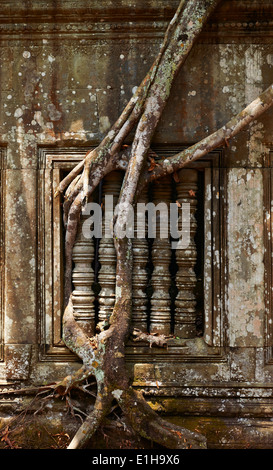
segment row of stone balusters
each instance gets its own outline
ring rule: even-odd
[[[132,320],[135,327],[145,331],[149,329],[151,333],[162,333],[168,335],[171,331],[171,299],[169,291],[171,284],[171,275],[169,267],[171,262],[171,244],[169,238],[161,238],[157,235],[152,244],[152,257],[153,269],[150,281],[153,291],[150,303],[149,325],[147,325],[147,307],[148,301],[146,290],[148,283],[147,263],[149,254],[148,242],[146,238],[133,238],[133,270],[132,285],[133,291]],[[196,279],[194,268],[197,256],[194,238],[196,230],[196,221],[195,216],[197,203],[196,194],[198,182],[198,170],[184,169],[178,173],[180,182],[176,183],[178,206],[185,202],[190,203],[191,210],[190,241],[188,248],[175,251],[177,268],[176,279],[177,296],[175,300],[174,329],[175,336],[187,338],[195,336],[196,308],[196,299],[195,295]],[[90,337],[95,333],[95,319],[94,294],[92,287],[94,280],[94,272],[92,266],[94,255],[94,240],[84,238],[81,228],[86,217],[82,216],[76,242],[73,251],[74,266],[72,279],[74,288],[73,294],[74,316]],[[103,321],[111,315],[115,300],[115,287],[116,255],[112,238],[104,238],[104,224],[102,230],[102,237],[99,244],[99,258],[100,268],[98,279],[100,287],[98,320]],[[114,204],[117,203],[123,176],[123,172],[115,171],[106,176],[103,183],[103,197],[107,194],[113,195]],[[161,202],[171,203],[171,181],[169,176],[161,180],[153,186],[153,201],[156,205]],[[148,193],[143,191],[138,202],[148,203]],[[179,210],[178,230],[181,230],[182,218]]]

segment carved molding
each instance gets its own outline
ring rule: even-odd
[[[15,2],[6,2],[1,6],[0,19],[0,33],[2,39],[11,40],[11,36],[17,38],[24,36],[24,39],[38,40],[62,37],[63,41],[66,37],[70,40],[76,34],[86,40],[96,41],[101,40],[120,40],[157,37],[161,39],[178,5],[178,1],[169,1],[167,5],[165,1],[158,1],[156,7],[143,1],[138,2],[133,9],[129,3],[116,1],[114,8],[112,2],[103,2],[103,6],[98,2],[93,2],[92,6],[87,6],[85,1],[80,1],[76,3],[60,1],[57,5],[41,1],[37,2],[33,1],[30,8]],[[258,36],[265,41],[265,36],[272,37],[273,33],[273,13],[272,2],[265,2],[226,0],[219,5],[207,24],[201,36],[201,40],[208,38],[214,39],[227,37],[253,37]]]
[[[40,361],[48,361],[63,362],[76,360],[75,356],[69,352],[62,342],[61,337],[62,292],[62,226],[60,200],[53,198],[54,191],[62,176],[62,171],[71,169],[86,154],[87,148],[47,149],[42,147],[39,151],[38,182],[38,213],[38,298]],[[126,357],[128,361],[140,360],[146,362],[151,360],[155,361],[204,362],[217,362],[225,360],[223,353],[225,324],[224,311],[224,245],[225,236],[222,232],[225,223],[223,210],[220,217],[220,208],[223,189],[225,185],[221,178],[225,169],[219,169],[221,158],[221,151],[215,151],[210,154],[205,161],[192,163],[192,168],[204,170],[207,187],[210,193],[206,195],[210,208],[216,215],[212,225],[212,220],[207,220],[205,230],[210,231],[212,243],[208,245],[208,239],[205,244],[205,249],[210,251],[209,263],[205,266],[204,294],[206,307],[204,323],[205,327],[204,338],[198,338],[198,343],[203,344],[202,348],[194,346],[195,338],[190,348],[182,346],[176,341],[170,345],[167,351],[146,348],[141,342],[136,346],[128,345]],[[179,151],[182,147],[172,146],[158,148],[156,152],[167,157]],[[220,253],[221,262],[219,265],[216,252]]]
[[[56,39],[56,36],[63,41],[71,42],[75,35],[86,42],[113,41],[121,43],[134,39],[135,43],[147,39],[158,42],[163,39],[168,22],[159,21],[155,25],[152,21],[150,25],[143,22],[137,22],[132,25],[125,23],[111,23],[110,28],[104,23],[92,23],[88,24],[84,23],[64,24],[28,24],[24,25],[18,24],[0,24],[0,31],[1,40],[11,41],[12,39],[16,40],[24,36],[24,39],[30,39],[36,43],[40,42],[41,34],[46,40]],[[273,34],[273,21],[269,21],[255,22],[251,21],[243,22],[226,21],[221,23],[215,22],[208,25],[201,34],[199,41],[214,40],[228,38],[239,38],[243,39],[251,38],[252,42],[256,37],[265,42],[271,42]]]

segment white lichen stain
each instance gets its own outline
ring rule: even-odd
[[[74,139],[82,140],[85,139],[85,131],[83,125],[83,121],[82,119],[78,119],[78,120],[72,122],[70,127],[69,132],[64,133],[67,134],[65,135],[71,138],[73,136]]]
[[[14,113],[14,117],[19,118],[23,115],[23,110],[21,108],[17,108]]]
[[[110,129],[111,125],[110,121],[108,116],[100,116],[99,121],[99,126],[100,132],[104,133],[106,132]]]
[[[49,116],[49,118],[53,121],[57,121],[61,119],[62,115],[62,114],[56,107],[53,103],[49,103],[47,107],[48,112]]]
[[[273,65],[273,54],[268,54],[266,57],[267,63],[270,67],[271,66]]]
[[[240,110],[244,108],[245,104],[244,99],[244,90],[242,83],[241,75],[243,72],[244,62],[242,59],[242,55],[245,47],[236,44],[236,46],[232,44],[228,45],[227,44],[219,45],[220,59],[219,65],[220,63],[221,73],[224,75],[220,82],[227,82],[222,88],[223,93],[227,95],[227,105],[230,109],[231,114],[237,114]]]
[[[112,394],[113,395],[115,399],[119,400],[121,398],[123,391],[124,390],[117,389],[113,391]]]
[[[265,132],[264,126],[262,122],[253,121],[249,126],[249,130],[250,136],[247,144],[249,151],[249,163],[254,166],[263,167],[263,160],[266,154],[268,154],[270,150],[264,142],[264,138]]]
[[[262,52],[261,48],[256,45],[250,45],[245,52],[246,75],[245,86],[245,99],[247,103],[251,102],[258,96],[259,96],[263,89],[262,76],[262,67],[263,63]]]

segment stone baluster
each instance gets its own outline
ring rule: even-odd
[[[100,270],[98,276],[99,285],[101,289],[99,293],[99,313],[98,315],[99,323],[109,318],[112,313],[115,301],[116,273],[116,253],[113,239],[105,235],[105,219],[103,216],[102,227],[102,237],[99,244],[99,256]],[[117,204],[123,177],[123,172],[119,171],[113,171],[104,178],[103,183],[102,198],[105,209],[105,195],[112,195],[114,208],[116,204]]]
[[[169,232],[169,213],[167,219],[165,222],[165,229],[167,238],[164,238],[164,229],[159,234],[160,224],[160,216],[157,214],[156,221],[156,237],[154,240],[152,247],[152,251],[153,271],[151,281],[153,292],[151,299],[150,328],[151,333],[169,334],[171,329],[171,300],[169,291],[171,284],[170,264],[171,262],[171,248]],[[153,191],[153,202],[156,206],[159,203],[164,202],[167,206],[169,212],[169,205],[171,201],[171,177],[163,177],[158,183],[154,184]]]
[[[137,233],[137,206],[135,209],[134,226],[133,253],[133,262],[132,285],[133,294],[132,295],[132,318],[133,326],[143,331],[147,331],[147,295],[145,291],[147,287],[148,277],[146,267],[148,260],[149,252],[148,243],[146,238],[138,238]],[[137,202],[147,204],[148,200],[148,189],[143,191]],[[145,233],[147,228],[145,222]]]
[[[72,280],[74,288],[72,295],[72,299],[74,310],[74,317],[90,338],[95,332],[95,319],[94,296],[92,288],[94,280],[94,272],[92,266],[94,255],[94,242],[92,238],[89,239],[85,238],[82,232],[82,226],[87,216],[82,215],[75,244],[74,243],[72,258],[73,256],[74,268],[72,274]]]
[[[194,238],[196,233],[197,225],[195,215],[197,207],[197,202],[196,193],[198,189],[198,171],[193,169],[183,169],[178,172],[178,176],[181,181],[176,185],[177,191],[177,200],[182,206],[182,203],[190,203],[190,241],[189,246],[185,249],[177,249],[175,254],[178,268],[176,276],[176,285],[178,292],[175,302],[174,331],[174,335],[184,338],[196,337],[196,299],[195,292],[197,279],[194,268],[197,260],[197,252]],[[182,231],[182,214],[179,210],[178,229]]]

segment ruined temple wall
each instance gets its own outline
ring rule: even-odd
[[[49,234],[39,232],[41,188],[40,179],[45,169],[40,158],[47,152],[76,153],[98,143],[123,109],[135,88],[145,75],[158,51],[167,25],[177,5],[178,1],[136,2],[103,2],[72,1],[46,2],[32,0],[29,5],[4,2],[0,17],[0,129],[2,216],[2,340],[0,376],[3,385],[24,381],[29,382],[55,380],[79,365],[75,360],[64,353],[41,354],[41,325],[52,325],[48,319],[40,317],[40,298],[50,299],[48,292],[58,287],[46,282],[41,286],[42,270],[51,268],[38,266],[40,244]],[[225,226],[221,249],[221,274],[220,323],[213,324],[214,334],[221,336],[221,341],[212,347],[201,338],[188,341],[178,360],[174,349],[171,356],[156,354],[147,360],[148,350],[131,351],[129,363],[136,386],[153,395],[154,407],[161,407],[160,397],[180,397],[180,413],[184,412],[184,397],[196,397],[199,415],[204,399],[212,415],[220,416],[219,405],[226,406],[224,400],[234,399],[231,406],[234,414],[238,412],[238,396],[247,402],[251,400],[253,415],[262,414],[270,401],[273,378],[272,354],[271,259],[271,201],[272,109],[259,118],[221,150],[222,220]],[[252,100],[272,82],[273,58],[272,31],[273,11],[269,1],[222,1],[176,79],[171,96],[154,137],[154,145],[188,145],[215,131]],[[165,402],[165,411],[173,411],[171,402]],[[50,183],[51,173],[47,172],[45,181]],[[216,407],[214,397],[222,402]],[[263,404],[253,406],[253,399]],[[172,367],[165,367],[169,360]]]

